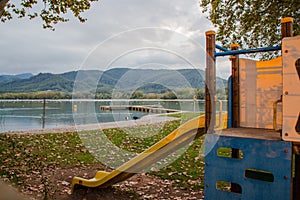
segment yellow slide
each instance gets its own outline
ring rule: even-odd
[[[98,171],[93,179],[86,179],[78,177],[74,177],[72,181],[71,189],[70,193],[73,193],[75,185],[80,185],[88,187],[98,187],[105,188],[114,184],[125,180],[137,173],[141,172],[144,168],[148,167],[163,158],[167,156],[171,153],[177,150],[200,136],[204,135],[204,127],[205,117],[206,116],[202,115],[191,120],[185,123],[161,140],[121,166],[115,170],[111,172]]]

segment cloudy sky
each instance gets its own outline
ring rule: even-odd
[[[175,0],[171,1],[161,0],[142,1],[138,0],[101,0],[93,3],[91,9],[82,15],[89,20],[84,24],[71,17],[69,22],[57,24],[54,31],[42,29],[42,22],[39,20],[15,19],[0,25],[1,48],[0,59],[0,74],[16,74],[29,72],[35,74],[42,72],[60,73],[68,71],[83,69],[95,69],[104,70],[115,67],[180,69],[185,68],[199,68],[204,69],[205,63],[205,31],[209,30],[214,28],[210,21],[206,19],[206,15],[202,14],[196,0]],[[218,74],[223,77],[228,77],[230,66],[226,59],[218,59]]]

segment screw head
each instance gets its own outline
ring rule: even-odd
[[[288,136],[288,133],[285,133],[285,136]]]

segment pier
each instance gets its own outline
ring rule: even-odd
[[[125,110],[134,111],[150,113],[168,113],[179,112],[179,110],[172,109],[168,109],[162,108],[164,107],[150,105],[146,106],[138,106],[130,105],[126,105],[124,106],[101,106],[100,109],[104,111],[121,110]]]

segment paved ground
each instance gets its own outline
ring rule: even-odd
[[[38,129],[34,130],[18,131],[12,131],[8,133],[12,134],[34,134],[55,133],[74,132],[78,132],[86,130],[99,130],[111,128],[121,128],[142,125],[165,122],[169,121],[178,120],[178,118],[166,116],[160,114],[158,115],[149,115],[145,116],[140,119],[134,120],[121,121],[109,122],[102,123],[92,124],[79,125],[62,127],[52,128]]]

